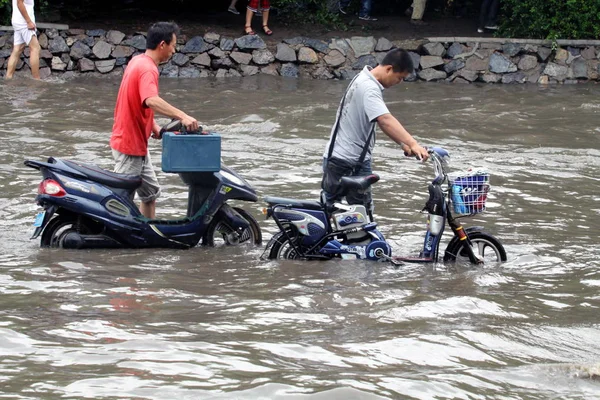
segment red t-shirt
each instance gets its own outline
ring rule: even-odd
[[[143,104],[147,98],[158,96],[158,82],[159,74],[157,66],[151,58],[145,54],[141,54],[132,58],[125,70],[118,94],[114,114],[114,122],[110,144],[112,148],[124,154],[135,156],[143,156],[147,155],[148,141],[151,134],[154,120],[154,111]]]

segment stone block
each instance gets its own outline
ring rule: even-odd
[[[105,74],[110,72],[114,69],[116,62],[116,60],[112,59],[110,60],[101,60],[95,61],[95,65],[97,70],[101,73]]]
[[[115,45],[119,45],[122,42],[125,37],[125,34],[119,31],[115,30],[111,30],[106,33],[106,38],[111,44]]]
[[[440,71],[432,68],[428,68],[418,72],[418,74],[419,78],[428,81],[446,79],[447,75],[444,71]]]
[[[295,50],[291,48],[288,44],[282,43],[278,43],[276,49],[276,53],[275,58],[280,61],[285,62],[294,62],[298,59],[297,58]]]
[[[538,60],[536,56],[530,55],[524,55],[520,60],[518,63],[518,69],[526,71],[530,70],[534,68],[538,65]]]
[[[423,69],[426,69],[441,65],[444,65],[444,62],[441,56],[422,56],[420,59],[420,64]]]
[[[298,52],[298,61],[303,63],[316,64],[319,60],[317,55],[313,49],[306,47],[301,47]]]
[[[208,67],[211,65],[211,60],[210,56],[206,53],[202,53],[195,57],[191,62],[191,63]]]
[[[442,43],[437,42],[435,43],[428,43],[422,46],[428,55],[435,56],[442,56],[446,53],[446,49]]]
[[[275,57],[273,55],[270,51],[266,49],[261,49],[263,50],[257,50],[253,51],[252,55],[252,59],[255,64],[260,65],[267,65],[275,61]]]
[[[112,46],[106,42],[102,40],[101,40],[96,43],[92,49],[93,54],[99,59],[105,59],[109,57],[112,51]]]
[[[375,47],[375,51],[382,52],[386,52],[390,50],[394,47],[393,43],[387,39],[382,37],[383,38],[379,38]]]
[[[112,52],[111,55],[114,58],[125,58],[130,57],[134,53],[134,49],[132,47],[128,46],[117,45]]]
[[[252,55],[248,53],[238,52],[239,51],[235,51],[230,54],[231,59],[237,63],[240,64],[245,65],[249,64],[252,60]]]

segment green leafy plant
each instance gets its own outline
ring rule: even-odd
[[[580,0],[503,0],[503,14],[500,33],[501,36],[546,39],[600,39],[600,1]]]
[[[334,27],[339,29],[345,27],[336,11],[337,1],[330,0],[326,1],[322,0],[272,0],[272,6],[277,9],[279,17],[287,21],[298,23],[317,24],[328,27]]]
[[[11,17],[12,11],[12,4],[11,0],[0,0],[0,24],[4,25],[5,23],[6,25],[10,24]]]

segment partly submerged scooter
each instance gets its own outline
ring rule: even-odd
[[[217,167],[210,171],[192,166],[195,159],[188,149],[208,134],[186,132],[180,121],[173,121],[160,129],[163,136],[163,153],[166,149],[166,139],[177,137],[177,143],[187,148],[188,160],[184,165],[192,165],[177,170],[184,183],[189,186],[187,217],[174,220],[146,219],[129,196],[141,185],[141,176],[114,173],[92,165],[50,157],[47,162],[27,160],[24,165],[40,170],[43,179],[39,186],[36,201],[44,210],[36,215],[34,224],[35,230],[31,240],[41,236],[41,246],[77,249],[89,248],[148,247],[188,248],[201,244],[212,246],[219,244],[234,245],[245,243],[260,244],[262,240],[260,228],[255,219],[245,210],[227,205],[228,200],[258,201],[253,187],[234,171],[220,164],[220,139],[218,143]]]

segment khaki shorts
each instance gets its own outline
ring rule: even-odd
[[[145,157],[139,156],[133,156],[124,154],[112,148],[112,153],[116,163],[114,172],[118,173],[136,175],[140,175],[142,179],[142,184],[136,191],[141,201],[145,203],[151,202],[157,199],[160,195],[161,190],[152,164],[149,151]],[[132,192],[132,201],[134,195]]]

